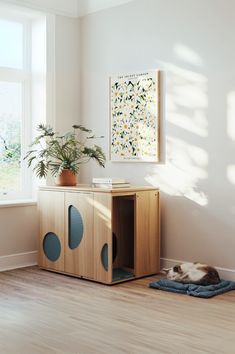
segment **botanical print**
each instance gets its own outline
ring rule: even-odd
[[[147,161],[151,162],[159,160],[159,72],[149,72],[143,74],[122,76],[111,78],[111,156],[112,161]]]

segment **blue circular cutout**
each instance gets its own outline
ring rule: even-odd
[[[74,249],[78,247],[81,242],[83,237],[84,229],[82,217],[80,213],[77,208],[72,205],[70,205],[68,209],[68,228],[69,228],[68,232],[69,234],[68,241],[70,249]]]
[[[43,249],[46,256],[50,261],[55,262],[60,257],[61,251],[61,246],[60,241],[58,237],[55,233],[51,232],[48,232],[45,236],[43,242]]]
[[[101,258],[102,264],[105,270],[108,271],[108,245],[109,244],[105,243],[102,249],[101,254]]]

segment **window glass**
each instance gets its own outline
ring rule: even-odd
[[[21,23],[8,21],[0,19],[0,67],[6,67],[18,69],[23,69],[23,26]]]
[[[21,155],[21,137],[22,115],[22,83],[8,82],[0,81],[0,193],[6,194],[9,192],[17,192],[21,190],[21,169],[20,165]]]

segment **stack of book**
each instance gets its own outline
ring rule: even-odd
[[[92,183],[94,187],[103,188],[110,188],[108,189],[117,188],[126,188],[130,187],[130,183],[125,180],[126,179],[116,178],[93,178],[92,181]]]

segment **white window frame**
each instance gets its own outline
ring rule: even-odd
[[[32,170],[27,168],[27,162],[22,159],[28,150],[33,138],[37,133],[36,128],[39,123],[48,124],[55,128],[55,29],[55,15],[42,12],[0,1],[0,18],[10,21],[20,22],[24,24],[24,53],[27,53],[23,60],[23,70],[0,67],[0,81],[22,82],[24,91],[24,102],[22,102],[23,112],[22,126],[23,134],[21,138],[21,151],[22,189],[21,193],[15,193],[8,192],[6,196],[0,193],[0,206],[14,205],[11,203],[19,203],[26,204],[30,201],[35,201],[37,198],[37,192],[38,186],[46,183],[45,179],[43,180],[36,178]],[[36,44],[39,40],[39,46]]]
[[[31,82],[32,78],[31,63],[31,21],[27,18],[18,17],[14,14],[10,15],[9,14],[5,15],[1,14],[0,19],[12,22],[16,22],[22,24],[23,28],[23,69],[18,69],[0,66],[0,82],[13,82],[22,84],[22,110],[21,133],[21,189],[18,193],[17,191],[0,193],[0,200],[19,200],[30,199],[32,196],[32,174],[31,170],[27,168],[27,163],[23,160],[31,140],[32,125],[31,114]]]

